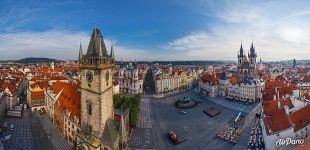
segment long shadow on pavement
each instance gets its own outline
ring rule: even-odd
[[[31,128],[32,133],[33,137],[34,146],[35,150],[54,150],[54,149],[52,145],[49,141],[48,136],[45,132],[41,123],[40,119],[33,113],[39,113],[37,112],[29,112]]]

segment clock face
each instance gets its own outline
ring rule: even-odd
[[[106,74],[106,75],[105,77],[107,82],[109,79],[109,71],[107,71]]]
[[[92,72],[88,71],[86,74],[86,78],[89,83],[91,83],[93,80],[93,76]]]

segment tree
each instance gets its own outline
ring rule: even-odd
[[[127,96],[115,95],[113,98],[114,104],[113,104],[115,109],[119,109],[123,111],[128,108],[129,108],[129,120],[130,126],[135,127],[138,118],[138,114],[140,110],[140,101],[141,97],[138,93],[137,95],[131,96]]]

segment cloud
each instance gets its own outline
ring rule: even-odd
[[[85,32],[73,32],[67,31],[49,30],[42,32],[24,32],[4,33],[0,34],[0,60],[12,60],[19,59],[27,57],[45,57],[59,59],[78,59],[79,46],[80,40],[85,54],[90,38],[90,34]],[[144,56],[148,54],[143,50],[136,49],[127,47],[120,45],[118,45],[116,40],[112,40],[107,37],[105,41],[109,54],[110,52],[110,47],[113,42],[116,58],[117,59],[130,60],[135,58],[145,58]]]
[[[216,1],[209,0],[205,1],[199,1],[196,11],[203,14],[217,18],[221,23],[210,24],[207,29],[195,31],[172,40],[166,43],[163,48],[187,56],[192,59],[223,60],[236,60],[237,53],[240,47],[241,39],[243,42],[244,48],[249,49],[253,39],[259,57],[260,57],[264,60],[270,60],[291,59],[295,58],[300,59],[309,59],[310,51],[310,31],[308,27],[310,24],[310,20],[306,19],[309,12],[308,8],[304,7],[305,3],[296,3],[292,1],[288,1],[288,3],[261,1],[263,2],[254,2],[245,0],[235,1]]]

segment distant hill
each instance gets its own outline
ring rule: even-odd
[[[55,59],[45,58],[40,58],[28,57],[30,58],[25,58],[15,61],[15,63],[48,63],[53,62],[57,62],[59,61]]]
[[[145,63],[149,65],[156,63],[163,64],[165,64],[166,65],[171,63],[173,66],[176,65],[196,65],[201,66],[215,64],[222,64],[231,63],[235,63],[235,61],[219,61],[213,60],[215,61],[139,61],[136,63]],[[117,64],[127,63],[129,62],[125,62],[117,61]]]

